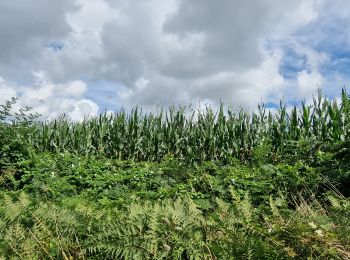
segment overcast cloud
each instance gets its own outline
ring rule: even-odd
[[[331,96],[336,94],[350,77],[346,69],[350,63],[350,10],[346,0],[327,1],[323,0],[270,0],[266,1],[254,0],[241,1],[229,0],[214,1],[210,0],[63,0],[59,1],[49,0],[0,0],[0,102],[12,96],[19,96],[21,105],[29,105],[48,118],[52,118],[63,112],[69,114],[74,120],[93,115],[106,108],[138,105],[149,107],[158,105],[183,104],[203,102],[215,105],[221,100],[239,106],[252,107],[262,100],[268,103],[275,102],[282,98],[288,101],[310,97],[318,87],[323,87],[325,92]],[[102,85],[98,82],[108,82],[108,98],[104,96],[106,84]]]

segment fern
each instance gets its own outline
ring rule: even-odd
[[[164,259],[229,259],[233,257],[239,259],[288,259],[294,257],[311,257],[339,259],[349,257],[349,201],[330,195],[331,206],[327,209],[313,198],[308,201],[301,197],[295,200],[295,210],[288,209],[284,199],[271,197],[267,205],[270,209],[258,210],[253,206],[248,195],[240,195],[231,188],[232,201],[227,201],[217,198],[215,210],[209,214],[201,211],[191,199],[187,197],[156,202],[132,203],[127,210],[101,209],[95,211],[93,206],[83,201],[70,208],[51,202],[36,202],[23,193],[14,198],[5,194],[1,197],[0,212],[0,257],[8,258],[10,256],[27,259],[49,258],[56,259]]]

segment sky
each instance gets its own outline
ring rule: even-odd
[[[65,113],[75,121],[106,111],[137,106],[150,109],[160,106],[199,104],[215,106],[222,101],[227,104],[248,109],[256,107],[257,103],[277,104],[281,98],[289,104],[302,99],[309,100],[320,87],[329,98],[338,98],[342,86],[348,87],[350,75],[350,7],[348,0],[244,0],[84,0],[0,0],[0,104],[14,96],[19,98],[17,106],[29,106],[49,120]]]

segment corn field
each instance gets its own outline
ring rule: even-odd
[[[83,155],[103,155],[124,160],[149,161],[158,161],[167,156],[171,156],[191,162],[210,160],[219,160],[224,161],[230,158],[236,158],[242,160],[249,160],[255,148],[261,145],[269,145],[274,152],[282,151],[294,143],[301,140],[311,140],[325,142],[331,142],[346,141],[350,139],[350,99],[344,88],[342,92],[341,103],[324,97],[320,92],[313,98],[313,102],[309,104],[302,102],[287,111],[286,105],[281,102],[278,110],[273,113],[262,103],[255,112],[249,112],[227,108],[222,104],[216,112],[208,106],[205,110],[189,111],[184,108],[172,108],[154,113],[143,113],[141,109],[135,108],[128,112],[122,110],[111,115],[105,113],[95,118],[87,119],[80,123],[72,122],[65,116],[50,122],[42,122],[35,125],[34,130],[30,137],[30,141],[39,151],[68,152]]]

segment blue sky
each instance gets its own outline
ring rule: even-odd
[[[282,99],[291,104],[297,100],[309,100],[320,86],[326,95],[332,98],[339,96],[341,88],[348,85],[350,74],[350,7],[346,0],[269,0],[265,1],[255,0],[240,1],[224,0],[219,1],[205,0],[129,0],[123,1],[101,0],[39,0],[33,1],[23,0],[0,1],[0,103],[14,95],[19,97],[19,106],[29,105],[48,119],[64,112],[76,120],[95,115],[105,110],[113,110],[123,107],[128,108],[138,105],[150,110],[158,105],[195,104],[203,103],[215,106],[222,100],[228,104],[254,109],[261,100],[273,107]]]

